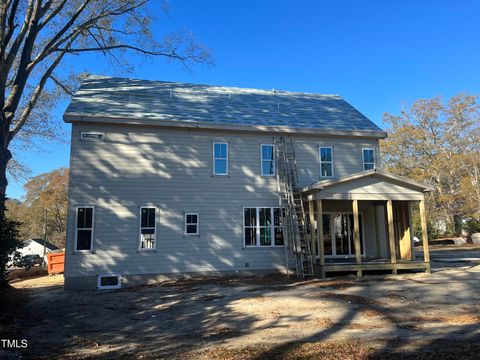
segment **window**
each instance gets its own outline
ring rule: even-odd
[[[97,289],[116,289],[121,288],[121,276],[119,275],[98,275],[97,282]]]
[[[185,234],[188,235],[198,235],[199,231],[199,214],[197,213],[185,213]]]
[[[261,175],[264,176],[274,176],[275,174],[275,164],[274,145],[268,144],[262,144],[261,147]]]
[[[375,150],[372,148],[364,148],[363,150],[362,148],[363,154],[363,167],[364,171],[375,169]]]
[[[76,216],[76,230],[75,237],[76,235],[75,247],[76,251],[82,251],[86,250],[91,251],[93,248],[93,225],[94,209],[91,205],[87,207],[77,207]]]
[[[332,147],[320,147],[320,173],[321,177],[333,177],[334,172],[333,167],[333,151]]]
[[[140,243],[139,250],[154,250],[156,246],[156,208],[152,207],[140,207]]]
[[[228,175],[228,143],[213,143],[213,171],[214,175]]]
[[[261,247],[280,246],[284,246],[282,220],[282,214],[280,208],[274,207],[249,207],[244,209],[244,239],[245,247],[252,247],[257,246]]]
[[[103,140],[104,133],[92,132],[81,132],[81,139],[96,140]]]

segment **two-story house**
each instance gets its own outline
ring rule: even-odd
[[[310,223],[311,252],[320,274],[339,271],[393,270],[411,268],[429,269],[428,245],[424,260],[414,261],[411,225],[411,208],[418,203],[424,216],[423,198],[429,187],[378,170],[379,142],[387,134],[339,96],[237,88],[92,76],[84,81],[64,114],[64,120],[72,124],[68,221],[65,272],[65,287],[70,289],[91,288],[112,288],[155,281],[163,278],[188,274],[227,274],[284,271],[292,264],[287,264],[278,190],[274,138],[281,136],[293,139],[298,174],[307,217]]]

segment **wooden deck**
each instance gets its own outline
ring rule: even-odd
[[[430,272],[430,263],[422,261],[406,261],[399,260],[395,263],[391,263],[390,260],[381,261],[375,260],[362,262],[361,264],[357,264],[353,261],[344,260],[342,261],[328,262],[323,266],[324,274],[342,272],[357,272],[357,275],[361,276],[366,271],[390,271],[394,274],[396,274],[398,270],[418,270],[428,272]],[[315,274],[320,275],[322,272],[322,267],[318,264],[314,265]]]

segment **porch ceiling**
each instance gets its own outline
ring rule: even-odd
[[[405,200],[416,201],[423,200],[425,193],[434,190],[429,186],[425,185],[403,177],[397,176],[381,170],[375,169],[346,176],[336,179],[332,179],[322,180],[305,187],[301,191],[309,200],[318,199],[347,200]]]

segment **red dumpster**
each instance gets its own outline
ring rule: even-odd
[[[64,272],[64,268],[65,254],[64,252],[59,252],[55,253],[49,253],[48,256],[48,274],[53,274],[62,273]]]

